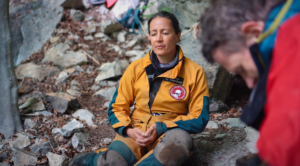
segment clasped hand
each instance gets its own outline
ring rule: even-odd
[[[149,145],[153,142],[154,142],[157,136],[156,128],[156,124],[153,124],[149,129],[148,131],[144,132],[142,131],[138,128],[128,128],[126,131],[127,135],[134,140],[137,144],[137,145],[145,147]]]

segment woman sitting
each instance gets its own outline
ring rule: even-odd
[[[193,146],[193,140],[189,134],[199,133],[203,131],[209,119],[209,93],[205,73],[202,67],[185,57],[182,50],[176,43],[179,42],[181,34],[178,21],[174,15],[170,13],[162,11],[152,16],[148,21],[149,33],[149,39],[153,48],[145,57],[135,61],[130,65],[124,74],[109,106],[108,114],[110,123],[117,133],[113,142],[109,145],[108,149],[102,149],[94,153],[87,153],[79,155],[73,159],[70,165],[96,165],[100,166],[109,165],[123,166],[127,165],[150,166],[154,165],[159,166],[163,165],[172,166],[180,165],[190,156]],[[130,115],[130,107],[134,104],[135,109]]]

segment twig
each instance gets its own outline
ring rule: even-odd
[[[80,50],[91,59],[98,65],[100,66],[100,62],[93,57],[85,51],[84,50]]]

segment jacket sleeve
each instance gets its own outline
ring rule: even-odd
[[[134,87],[131,85],[134,85],[134,72],[133,65],[130,65],[123,75],[117,88],[114,94],[111,102],[108,109],[108,119],[114,130],[118,133],[123,136],[127,136],[125,132],[124,131],[125,127],[132,126],[130,116],[130,106],[132,106],[134,102]]]
[[[160,135],[165,132],[167,128],[171,128],[178,127],[186,131],[191,134],[198,133],[202,132],[205,128],[209,120],[209,92],[206,78],[204,70],[202,69],[197,72],[197,76],[195,82],[192,86],[190,90],[190,93],[188,107],[189,111],[188,115],[182,115],[178,116],[175,120],[169,121],[156,122],[157,128],[157,134]]]
[[[289,166],[294,165],[300,165],[300,79],[299,75],[300,67],[300,36],[299,32],[300,22],[300,14],[292,18],[279,28],[275,45],[273,52],[272,63],[271,65],[267,83],[267,99],[265,107],[265,118],[260,128],[260,137],[257,144],[260,158],[269,164],[274,166],[279,165]]]

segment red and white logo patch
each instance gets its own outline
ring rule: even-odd
[[[181,100],[185,98],[186,94],[186,91],[184,87],[179,85],[176,85],[171,88],[170,93],[171,97],[177,100]]]

